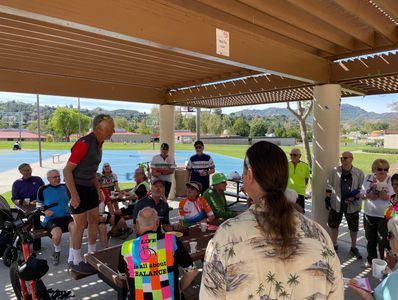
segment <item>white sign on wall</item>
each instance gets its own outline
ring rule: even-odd
[[[229,32],[216,28],[216,53],[219,55],[228,56],[229,58]]]

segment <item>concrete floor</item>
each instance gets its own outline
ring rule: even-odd
[[[51,260],[49,260],[50,271],[42,278],[48,288],[67,290],[73,290],[77,299],[94,299],[103,300],[116,299],[116,292],[95,275],[79,280],[75,280],[70,277],[67,271],[67,251],[61,252],[61,260],[59,266],[53,266]],[[366,252],[366,243],[362,223],[358,237],[358,246],[359,250],[364,257],[364,260],[358,260],[349,256],[350,240],[347,224],[343,221],[339,238],[339,249],[338,253],[341,263],[344,277],[352,278],[355,277],[369,277],[373,288],[377,285],[376,281],[371,275],[371,270],[362,268],[361,265],[365,262]],[[16,299],[11,286],[9,278],[9,269],[3,265],[2,261],[0,261],[0,299]],[[53,247],[49,238],[42,238],[42,250],[37,254],[41,258],[49,258],[53,251]],[[345,294],[345,299],[359,299],[352,295],[350,291],[346,289]],[[306,202],[306,214],[311,215],[311,203],[308,199]],[[62,243],[62,249],[68,249],[67,240],[67,234],[65,234]],[[116,238],[110,239],[110,245],[120,244],[122,241]],[[176,208],[171,212],[172,222],[176,221],[175,217],[177,213]],[[83,240],[83,251],[87,250],[87,239]],[[244,209],[245,205],[240,203],[234,206],[239,209]],[[179,202],[172,202],[170,206],[177,208]]]

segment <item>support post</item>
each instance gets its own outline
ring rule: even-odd
[[[37,93],[37,120],[38,134],[39,140],[38,138],[39,146],[39,164],[41,168],[42,166],[42,151],[41,136],[40,119],[40,107],[39,96]]]
[[[314,111],[313,134],[313,147],[312,182],[312,218],[327,230],[327,220],[328,212],[325,207],[325,189],[327,179],[332,168],[338,165],[340,129],[340,108],[341,86],[336,84],[328,84],[314,87]]]
[[[198,106],[198,108],[196,108],[196,141],[200,140],[200,118],[201,110]]]

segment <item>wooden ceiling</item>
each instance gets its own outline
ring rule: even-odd
[[[395,51],[398,47],[398,0],[204,0],[114,0],[60,0],[56,1],[38,0],[0,0],[0,91],[33,93],[204,107],[219,107],[311,99],[313,85],[338,82],[343,88],[343,96],[362,95],[398,92],[398,59]],[[216,28],[229,32],[230,56],[216,54]]]

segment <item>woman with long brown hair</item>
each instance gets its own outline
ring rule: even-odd
[[[340,263],[327,232],[319,225],[301,214],[294,208],[294,203],[289,202],[285,195],[288,179],[288,162],[285,153],[277,145],[263,141],[255,144],[247,150],[243,170],[243,179],[246,193],[253,200],[253,204],[247,211],[236,217],[228,220],[222,224],[209,244],[206,253],[199,299],[313,299],[317,298],[328,299],[343,299],[343,284]]]

